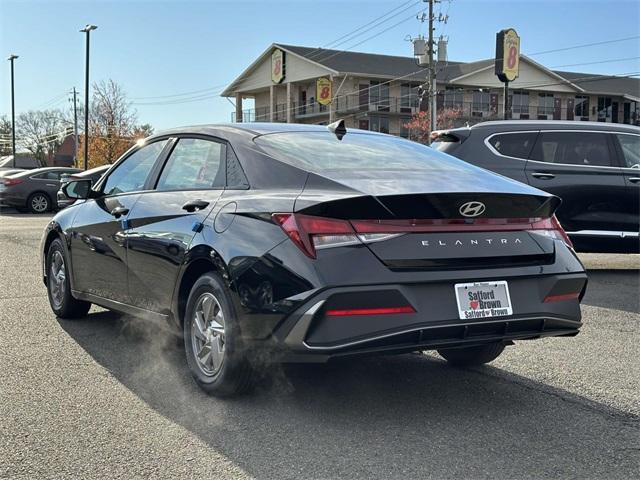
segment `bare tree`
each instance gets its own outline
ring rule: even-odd
[[[65,137],[70,133],[60,110],[44,110],[42,111],[29,111],[19,114],[16,120],[17,144],[31,152],[38,160],[44,162],[46,158],[53,156]]]
[[[91,152],[89,157],[92,165],[100,165],[106,163],[113,163],[131,144],[138,114],[132,108],[121,85],[111,79],[94,83],[89,122],[90,134],[90,148]]]
[[[11,137],[12,129],[10,120],[5,116],[0,116],[0,156],[12,155],[11,141]]]

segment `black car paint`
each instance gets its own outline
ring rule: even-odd
[[[542,250],[553,251],[553,261],[513,267],[507,264],[498,268],[474,267],[473,261],[464,269],[391,269],[375,256],[376,246],[358,245],[318,251],[318,260],[313,260],[304,255],[271,219],[270,212],[293,212],[315,213],[319,205],[340,204],[358,218],[371,217],[371,205],[377,204],[381,215],[393,216],[393,211],[410,208],[398,199],[400,194],[426,192],[442,193],[443,197],[421,199],[442,216],[453,214],[445,192],[457,191],[470,199],[497,189],[506,193],[511,202],[498,202],[488,207],[492,216],[516,217],[518,205],[533,201],[541,214],[551,213],[557,204],[555,197],[471,166],[473,189],[467,192],[462,182],[453,182],[449,189],[440,178],[423,177],[417,180],[387,185],[375,179],[333,179],[312,174],[272,159],[257,149],[252,139],[255,135],[288,129],[303,131],[312,127],[253,124],[249,127],[201,127],[174,131],[150,139],[200,136],[225,141],[238,157],[250,188],[237,188],[159,192],[148,190],[104,197],[96,193],[94,198],[70,207],[57,214],[45,230],[41,252],[45,252],[53,238],[64,237],[71,273],[71,285],[74,296],[110,308],[179,325],[184,313],[188,282],[208,268],[217,271],[232,293],[243,334],[247,339],[282,340],[291,331],[292,323],[315,301],[323,295],[329,297],[335,289],[376,290],[380,286],[407,291],[408,285],[432,285],[452,295],[454,282],[474,280],[547,278],[547,287],[532,281],[517,292],[523,299],[518,313],[524,320],[533,311],[543,314],[537,307],[543,298],[571,275],[583,290],[587,279],[578,258],[561,243],[539,238]],[[550,304],[548,312],[570,325],[562,333],[575,334],[580,325],[579,303],[567,301],[565,305]],[[418,327],[434,320],[397,315],[395,325],[379,324],[384,331]],[[194,198],[208,201],[207,208],[188,213],[181,206]],[[418,288],[407,294],[415,304],[426,305]],[[130,212],[118,219],[110,213],[117,207],[123,207]],[[156,167],[146,187],[152,188],[162,168]],[[414,240],[437,239],[439,234],[419,234]],[[159,166],[167,159],[169,148],[158,157]],[[105,180],[104,176],[94,188],[98,192]],[[528,300],[523,291],[533,287]],[[356,329],[342,335],[360,335]],[[323,353],[314,357],[323,360],[329,356]]]
[[[499,121],[479,123],[470,128],[454,129],[443,134],[459,137],[462,142],[453,142],[444,151],[449,154],[473,164],[548,192],[561,198],[562,204],[557,211],[557,217],[567,232],[593,231],[620,232],[638,232],[640,228],[640,183],[628,179],[640,177],[640,170],[625,167],[621,151],[613,134],[619,132],[640,135],[640,128],[627,125],[585,122],[537,121],[518,120],[514,121]],[[606,132],[609,153],[614,163],[613,167],[557,164],[496,154],[486,145],[486,141],[498,133],[531,132],[536,134],[546,131]],[[638,238],[605,237],[597,234],[592,236],[574,235],[569,234],[577,250],[599,252],[640,252],[640,242]]]

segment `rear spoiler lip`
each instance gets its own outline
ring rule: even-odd
[[[437,141],[438,138],[448,136],[452,137],[457,141],[461,143],[469,137],[471,133],[471,127],[463,127],[461,128],[436,130],[431,133],[431,141]]]

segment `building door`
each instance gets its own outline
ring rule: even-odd
[[[307,91],[303,90],[300,93],[300,104],[298,110],[298,114],[302,115],[306,114],[306,109],[307,99],[306,92]]]
[[[574,120],[574,99],[572,98],[567,99],[566,115],[566,119],[569,120]]]
[[[369,85],[365,84],[359,84],[359,109],[361,110],[365,110],[365,111],[369,109]]]
[[[492,114],[494,116],[498,114],[498,105],[499,95],[496,93],[492,93],[490,96],[490,110]]]
[[[613,102],[612,105],[612,122],[617,123],[619,122],[618,114],[619,104],[618,102]]]
[[[560,120],[561,118],[561,98],[554,98],[554,108],[553,119],[556,120]]]
[[[626,101],[623,105],[623,123],[628,124],[632,123],[631,122],[631,114],[630,103]]]
[[[360,121],[359,119],[359,124],[358,128],[362,130],[369,130],[369,120],[367,119],[361,119]]]

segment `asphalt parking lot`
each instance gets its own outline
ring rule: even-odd
[[[0,215],[0,478],[436,478],[638,478],[640,474],[640,358],[639,256],[583,255],[590,272],[590,284],[583,308],[584,331],[575,338],[519,342],[490,366],[466,370],[450,368],[435,355],[410,355],[365,359],[322,366],[281,368],[254,395],[224,401],[206,396],[191,381],[176,339],[143,322],[96,308],[83,321],[61,321],[51,314],[40,275],[38,249],[41,232],[49,216]]]

